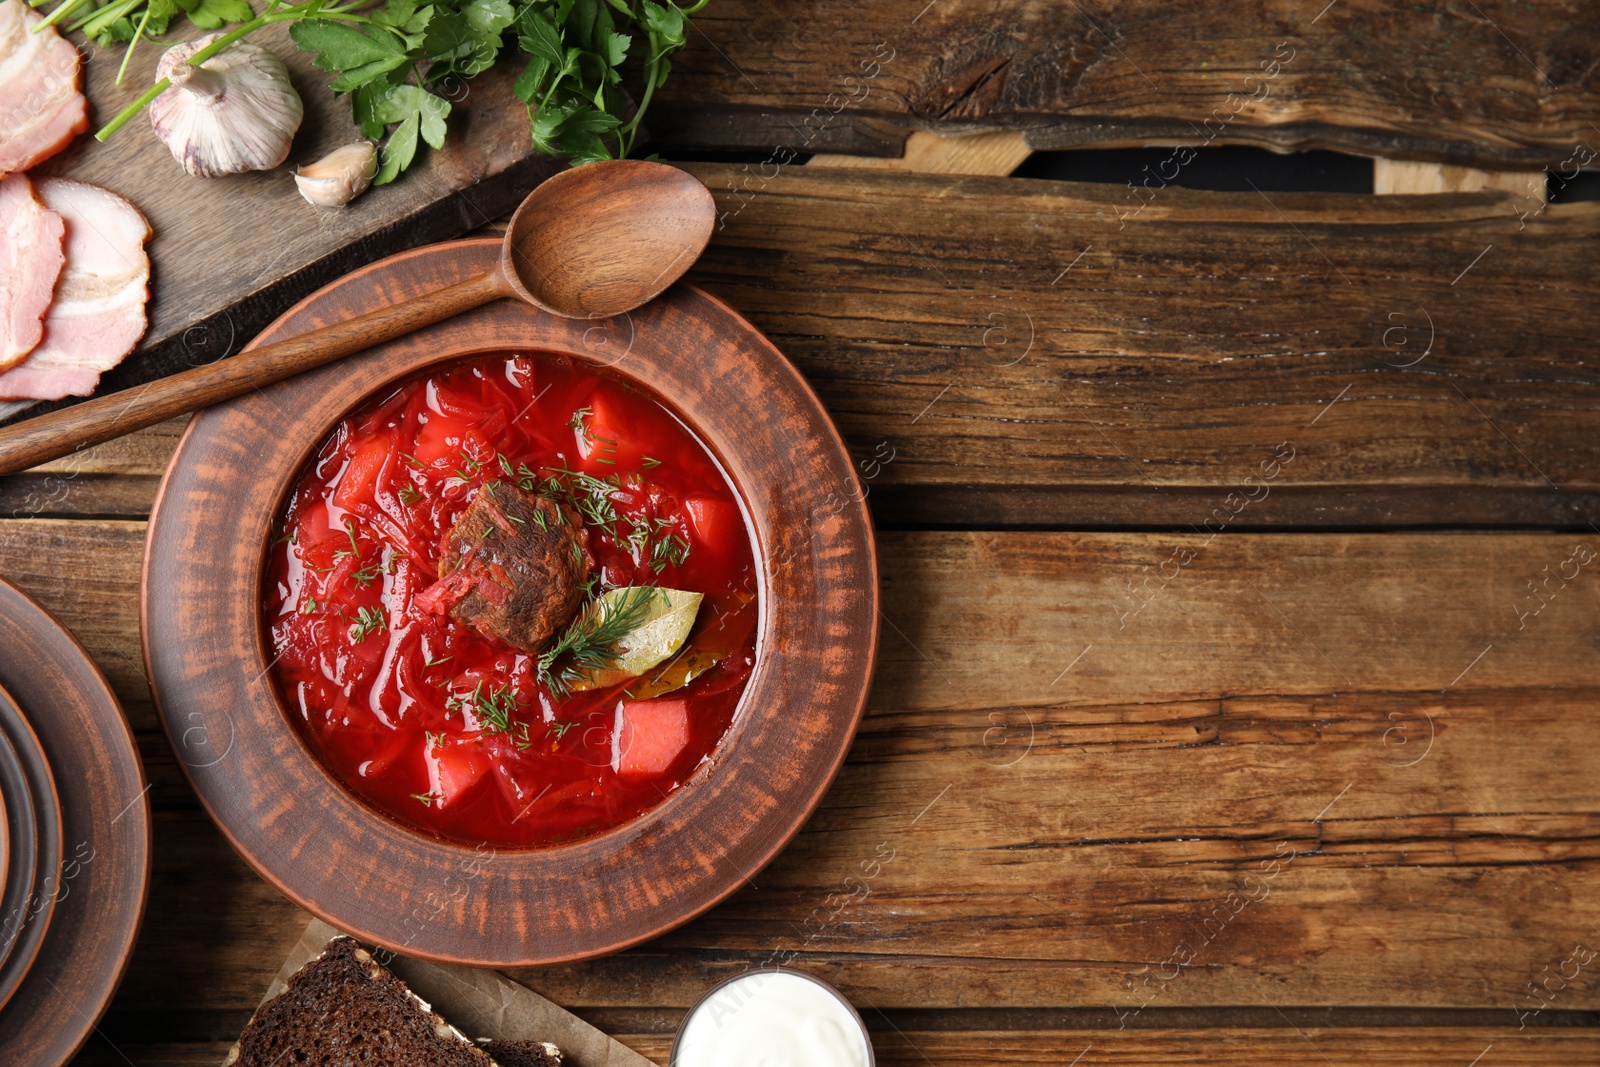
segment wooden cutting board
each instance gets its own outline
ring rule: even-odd
[[[214,179],[190,178],[155,138],[147,118],[141,114],[101,145],[88,133],[33,172],[94,182],[121,194],[142,210],[153,226],[150,328],[139,349],[101,381],[101,393],[131,386],[235,352],[283,310],[316,288],[358,266],[405,248],[457,236],[507,213],[531,188],[561,165],[532,149],[526,108],[510,90],[520,64],[510,62],[467,82],[443,87],[453,100],[449,141],[440,152],[422,148],[419,158],[399,181],[371,191],[344,208],[316,208],[297,195],[292,169],[358,137],[346,100],[328,90],[328,73],[317,70],[280,23],[249,38],[286,61],[306,114],[287,163],[269,172]],[[85,56],[85,90],[91,104],[91,134],[151,84],[162,45],[141,44],[120,86],[114,84],[122,50],[101,50],[75,33],[72,38]],[[26,405],[0,403],[0,422]]]

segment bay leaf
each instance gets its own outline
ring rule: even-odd
[[[617,641],[618,652],[609,669],[595,672],[571,684],[574,691],[604,688],[640,675],[664,662],[678,652],[691,631],[703,597],[702,593],[669,589],[652,589],[648,605],[641,621]],[[618,611],[642,594],[639,586],[611,590],[601,596],[589,610],[606,614]]]
[[[740,594],[738,608],[724,612],[714,625],[708,623],[694,639],[688,643],[678,655],[639,679],[635,684],[628,687],[628,696],[638,699],[647,699],[666,694],[680,688],[730,656],[745,644],[757,621],[754,595]]]

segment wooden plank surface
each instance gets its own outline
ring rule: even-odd
[[[1574,0],[1393,3],[1381,0],[1260,0],[1220,6],[1201,0],[1136,0],[1114,4],[1026,0],[890,0],[805,6],[726,0],[695,15],[691,46],[660,96],[651,122],[657,137],[677,146],[897,155],[909,128],[1023,129],[1034,148],[1225,143],[1255,144],[1280,150],[1331,148],[1363,154],[1528,169],[1558,166],[1581,143],[1600,145],[1600,89],[1591,44],[1600,37],[1600,9]]]
[[[747,189],[738,167],[694,165],[718,196],[724,224],[692,279],[722,296],[764,330],[813,382],[852,446],[879,521],[916,524],[1249,527],[1520,526],[1582,528],[1600,504],[1600,410],[1592,338],[1600,326],[1600,271],[1592,254],[1600,207],[1579,202],[1519,218],[1516,201],[1499,193],[1388,197],[1167,191],[1133,207],[1106,186],[792,167]],[[144,514],[174,428],[1,484],[0,514]],[[1295,454],[1265,479],[1281,445]]]
[[[1501,194],[1385,198],[1185,193],[1112,201],[1104,187],[779,168],[696,166],[718,195],[725,224],[695,278],[744,311],[806,371],[849,437],[880,520],[911,524],[1168,526],[1180,532],[884,532],[884,653],[867,720],[837,785],[796,843],[731,901],[662,940],[610,959],[521,975],[663,1063],[677,1014],[713,980],[784,953],[845,989],[870,1016],[881,1063],[1254,1062],[1580,1062],[1594,1057],[1600,997],[1586,962],[1572,980],[1558,977],[1600,937],[1592,750],[1597,588],[1578,544],[1599,552],[1593,458],[1594,210],[1525,210]],[[200,811],[153,714],[137,645],[137,576],[145,512],[182,422],[173,422],[0,485],[0,568],[75,629],[112,680],[138,733],[157,811],[153,905],[127,981],[81,1063],[216,1063],[307,918],[247,869]],[[1409,524],[1575,528],[1577,532],[1331,532]],[[1418,361],[1417,308],[1431,320],[1434,343]]]
[[[1600,225],[1600,208],[1579,203],[1520,218],[1512,198],[1493,193],[1406,197],[1198,192],[1174,188],[1131,200],[1113,186],[791,168],[754,181],[741,169],[706,165],[694,169],[718,193],[723,225],[694,276],[753,319],[809,376],[859,456],[880,517],[921,522],[1201,524],[1286,441],[1297,454],[1257,507],[1226,506],[1227,524],[1571,524],[1595,503],[1593,335],[1600,312],[1600,283],[1589,248]]]
[[[872,1035],[877,1064],[883,1067],[964,1067],[986,1063],[1063,1067],[1070,1062],[1082,1067],[1170,1067],[1174,1065],[1227,1063],[1244,1067],[1324,1067],[1329,1063],[1364,1063],[1387,1067],[1465,1067],[1478,1055],[1484,1067],[1590,1062],[1597,1056],[1597,1037],[1592,1031],[1478,1032],[1436,1028],[1407,1029],[1296,1027],[1286,1025],[1273,1029],[1152,1030],[1148,1031],[1059,1030],[956,1032],[881,1029]],[[75,1062],[81,1067],[122,1067],[131,1062],[143,1067],[213,1067],[225,1057],[229,1042],[107,1045],[97,1041]],[[616,1034],[619,1040],[666,1067],[671,1034]]]
[[[442,90],[452,97],[451,136],[443,151],[423,149],[407,174],[340,209],[317,208],[298,195],[292,169],[360,137],[350,118],[348,98],[336,98],[327,86],[329,78],[289,38],[286,24],[267,28],[251,38],[285,60],[307,113],[286,164],[268,172],[209,179],[189,178],[155,138],[147,118],[140,115],[102,145],[86,134],[35,172],[94,182],[123,195],[146,215],[153,227],[150,328],[139,350],[106,376],[102,390],[125,387],[235,352],[289,304],[343,273],[392,252],[459,235],[507,212],[558,164],[532,150],[527,111],[511,92],[512,70],[498,70]],[[137,51],[121,87],[112,84],[123,55],[73,37],[89,58],[84,69],[93,130],[109,120],[151,83],[160,47],[147,44]],[[0,402],[0,420],[24,406]]]
[[[883,536],[885,644],[870,711],[841,778],[797,842],[731,901],[662,940],[609,959],[526,974],[524,979],[560,1003],[583,1008],[684,1008],[713,979],[783,952],[880,1010],[1095,1007],[1114,1020],[1177,1007],[1477,1008],[1509,1021],[1600,1008],[1600,992],[1584,973],[1545,1004],[1526,988],[1600,936],[1600,810],[1592,773],[1595,621],[1600,590],[1578,545],[1600,546],[1600,538],[1555,534],[1234,534],[1203,545],[1198,535],[902,532]],[[178,1006],[228,1019],[248,1010],[305,917],[242,867],[189,797],[142,693],[135,615],[141,523],[10,519],[0,524],[0,570],[73,626],[111,677],[143,741],[158,811],[154,908],[112,1018],[128,1026]],[[1186,547],[1194,559],[1162,568]]]

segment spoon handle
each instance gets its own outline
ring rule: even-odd
[[[499,270],[493,270],[432,292],[278,342],[243,351],[235,356],[165,377],[144,386],[92,399],[0,430],[0,474],[14,473],[173,417],[227,400],[451,317],[511,294]]]

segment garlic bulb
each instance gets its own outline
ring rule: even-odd
[[[369,141],[359,141],[338,148],[315,162],[299,167],[295,174],[295,182],[302,196],[311,203],[322,206],[342,206],[363,193],[371,184],[377,169],[376,147]]]
[[[283,162],[303,116],[303,107],[282,61],[272,53],[246,42],[236,42],[199,66],[190,65],[186,59],[222,36],[218,32],[169,48],[158,61],[156,76],[169,79],[172,85],[150,104],[150,118],[156,135],[188,173],[203,178],[272,168]]]

